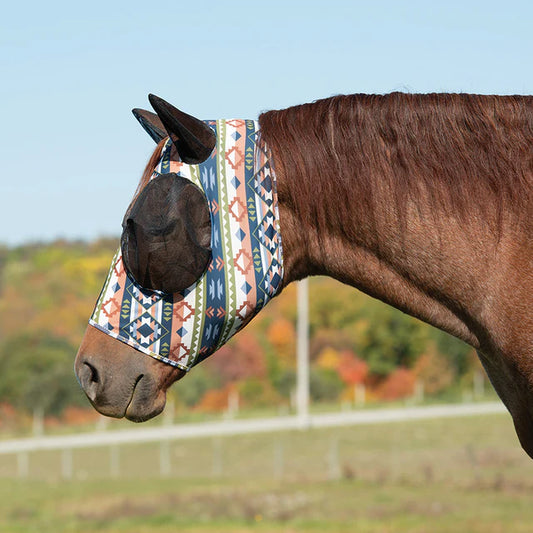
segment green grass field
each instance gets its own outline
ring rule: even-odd
[[[118,451],[107,448],[75,451],[72,456],[72,480],[61,479],[61,454],[57,452],[40,452],[29,455],[29,477],[18,479],[16,457],[0,456],[0,532],[50,533],[73,532],[232,532],[432,532],[533,532],[533,462],[520,448],[509,417],[505,415],[484,416],[306,431],[173,442],[169,446],[170,472],[160,475],[160,444],[122,446]]]

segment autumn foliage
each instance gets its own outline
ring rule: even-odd
[[[296,336],[294,324],[286,318],[282,317],[276,317],[268,327],[266,332],[268,341],[269,341],[276,352],[281,364],[287,367],[293,367],[295,364]]]
[[[217,353],[216,357],[209,358],[204,364],[219,376],[224,384],[237,382],[252,377],[257,377],[264,378],[266,373],[266,367],[265,363],[264,352],[256,337],[244,329],[240,335],[236,336],[232,342],[221,347]]]
[[[229,396],[235,389],[230,383],[221,389],[216,389],[208,390],[197,405],[195,409],[199,411],[218,412],[227,410],[229,401]]]
[[[376,394],[378,398],[385,400],[395,400],[408,397],[413,396],[415,388],[416,378],[415,374],[410,370],[406,368],[398,368],[391,373],[376,389]]]
[[[35,405],[41,405],[47,416],[61,417],[73,423],[81,423],[95,414],[76,382],[72,368],[76,352],[119,240],[111,239],[92,243],[66,242],[10,248],[0,246],[0,424],[6,424],[16,412],[32,413]],[[351,288],[327,278],[312,278],[310,284],[310,344],[312,392],[314,401],[334,401],[344,397],[353,401],[355,390],[365,390],[367,399],[392,400],[412,396],[417,382],[422,383],[426,395],[437,395],[468,378],[472,365],[469,358],[470,349],[458,341]],[[288,405],[295,386],[296,350],[296,286],[292,283],[226,345],[196,368],[173,388],[176,404],[184,408],[219,411],[226,409],[231,395],[238,395],[243,406]]]
[[[351,386],[364,383],[366,378],[368,375],[368,364],[354,355],[354,354],[348,351],[343,351],[340,357],[338,367],[338,372],[341,379],[346,385],[351,385]]]

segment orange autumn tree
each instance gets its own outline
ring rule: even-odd
[[[413,371],[404,367],[399,367],[388,375],[375,389],[375,393],[377,397],[383,400],[395,400],[412,396],[414,393],[416,381],[416,377]]]
[[[214,356],[209,358],[203,363],[210,371],[215,373],[220,379],[222,384],[235,383],[251,377],[258,378],[264,378],[266,375],[266,367],[264,351],[254,334],[242,330],[231,342],[221,347]]]
[[[364,383],[368,375],[368,365],[366,362],[359,358],[352,352],[348,350],[344,350],[340,355],[337,369],[340,379],[348,386],[352,386]]]
[[[264,351],[254,333],[249,331],[241,331],[231,342],[221,347],[214,356],[206,360],[204,364],[207,370],[218,377],[221,384],[220,388],[207,390],[197,405],[197,410],[212,411],[221,411],[227,408],[230,395],[238,393],[244,403],[265,403],[265,398],[275,398],[271,386],[266,378],[267,371]]]
[[[229,383],[220,389],[211,389],[205,392],[205,393],[194,409],[201,412],[218,412],[226,410],[228,407],[230,393],[235,390],[235,385]]]
[[[289,320],[283,317],[279,317],[274,319],[267,329],[267,338],[270,343],[276,352],[276,356],[281,363],[283,367],[288,368],[294,367],[295,363],[296,343],[296,335],[293,323]]]

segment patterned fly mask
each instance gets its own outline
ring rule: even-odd
[[[186,371],[218,349],[253,317],[280,290],[283,276],[282,252],[275,178],[269,159],[269,152],[260,140],[257,122],[249,120],[222,120],[202,122],[203,134],[188,140],[192,126],[187,120],[200,122],[151,94],[150,100],[158,115],[142,110],[133,110],[136,117],[156,142],[170,134],[163,148],[161,158],[149,182],[135,199],[125,216],[120,250],[116,254],[90,321],[92,326],[150,356]],[[172,120],[172,114],[181,118],[181,131]],[[175,245],[167,246],[170,238]]]

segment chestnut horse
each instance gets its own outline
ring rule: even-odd
[[[339,96],[283,110],[266,112],[259,117],[261,135],[271,151],[276,174],[284,258],[283,285],[315,274],[333,277],[453,335],[475,347],[493,385],[512,416],[521,445],[533,458],[533,312],[529,297],[533,294],[533,97],[454,94],[393,94]],[[94,407],[104,414],[140,422],[162,412],[167,388],[184,375],[184,371],[145,356],[89,325],[76,359],[76,373]],[[160,146],[146,168],[150,175],[161,151]]]

